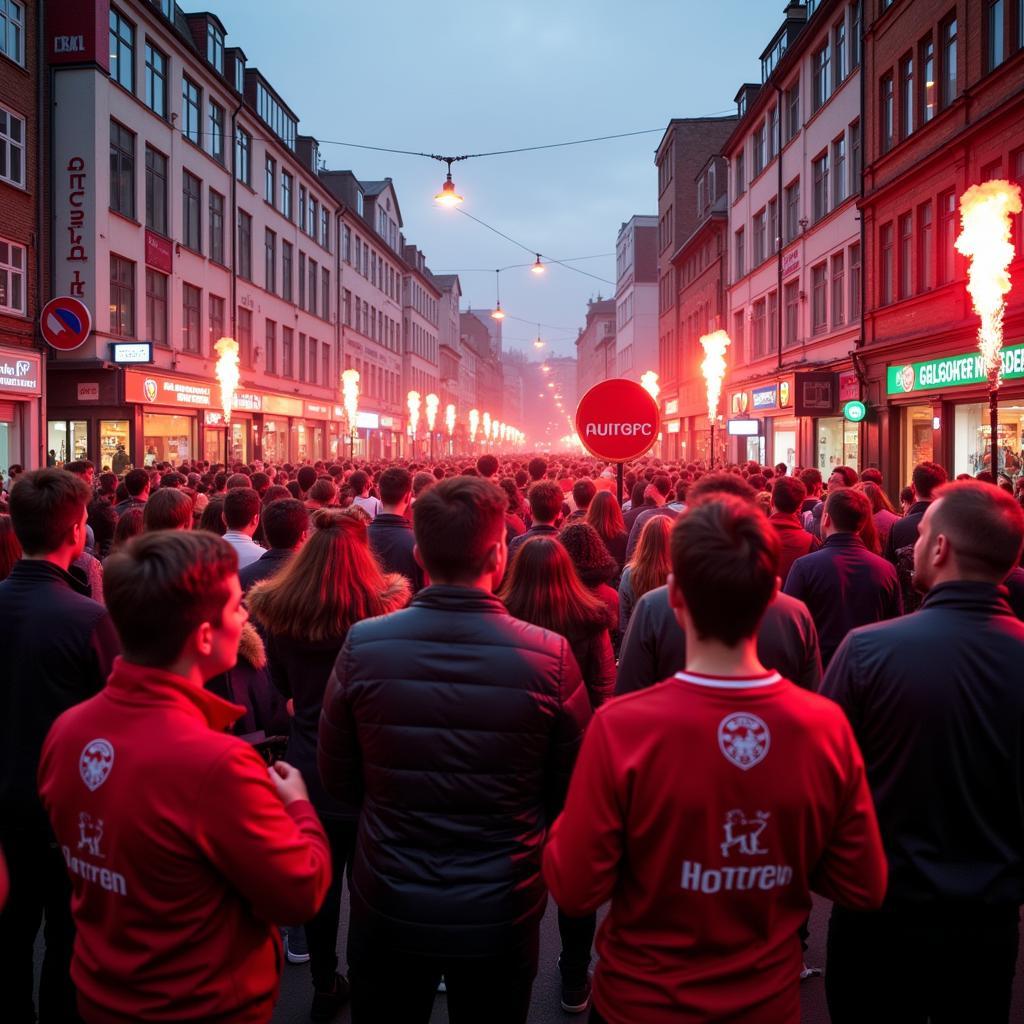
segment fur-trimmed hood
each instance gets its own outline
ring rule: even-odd
[[[263,669],[267,663],[267,659],[264,642],[256,629],[252,624],[247,622],[243,627],[239,646],[238,655],[240,659],[244,659],[249,665],[258,670]]]
[[[388,573],[384,577],[387,585],[381,596],[384,602],[388,605],[386,613],[398,610],[405,607],[411,599],[412,595],[411,582],[404,576],[397,573]]]

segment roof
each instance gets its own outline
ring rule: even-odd
[[[365,195],[372,196],[378,195],[386,189],[393,181],[389,178],[379,181],[359,181],[362,187]]]
[[[432,279],[441,290],[445,291],[450,289],[457,284],[461,285],[457,274],[431,274]]]

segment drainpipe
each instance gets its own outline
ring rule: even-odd
[[[40,353],[40,396],[38,400],[38,439],[37,466],[45,466],[47,449],[47,404],[48,390],[45,383],[48,360],[47,346],[41,336],[38,314],[44,304],[42,300],[44,278],[43,245],[48,246],[49,262],[46,293],[53,296],[54,236],[53,225],[46,220],[44,177],[46,147],[44,141],[44,124],[48,129],[51,158],[53,150],[52,145],[53,118],[47,116],[46,100],[53,100],[53,70],[48,73],[49,86],[48,95],[42,84],[47,73],[44,57],[45,21],[45,0],[39,0],[37,7],[36,41],[37,103],[37,151],[36,155],[37,187],[36,235],[35,240],[36,301],[35,322],[32,326],[32,339]],[[51,165],[49,191],[52,195],[56,175]]]
[[[237,174],[236,159],[237,145],[236,141],[237,131],[237,115],[245,102],[241,99],[232,113],[231,124],[231,218],[230,226],[231,242],[231,335],[237,342],[237,244],[238,240],[237,207]]]
[[[780,372],[783,364],[783,338],[784,316],[783,287],[783,239],[782,225],[784,213],[783,200],[782,140],[783,98],[782,91],[777,82],[774,85],[777,101],[778,119],[778,137],[775,141],[777,146],[777,208],[776,212],[777,276],[777,368]]]

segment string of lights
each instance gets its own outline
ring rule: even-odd
[[[494,273],[495,267],[479,267],[477,268],[445,269],[436,271],[435,273],[446,274],[474,273],[478,272],[485,273]],[[617,254],[613,253],[604,253],[581,257],[569,258],[553,261],[561,264],[615,256]],[[517,264],[508,265],[497,269],[502,271],[535,266],[535,263],[528,262]]]

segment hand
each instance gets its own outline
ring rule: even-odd
[[[293,802],[300,800],[309,800],[308,791],[300,771],[293,766],[283,761],[278,761],[268,768],[269,775],[283,804],[287,806]]]

